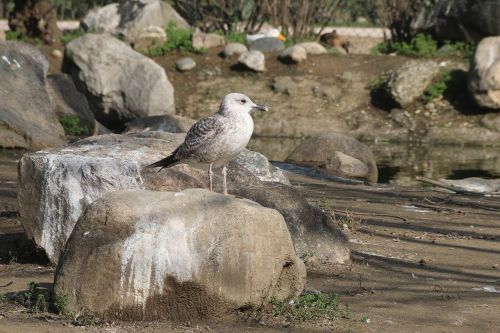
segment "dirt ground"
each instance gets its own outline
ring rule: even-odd
[[[0,302],[0,333],[43,332],[210,332],[305,332],[497,332],[500,325],[498,310],[500,306],[500,232],[500,202],[498,198],[461,196],[424,189],[397,189],[387,186],[343,185],[290,174],[291,181],[315,204],[333,214],[350,237],[352,249],[352,264],[347,266],[324,268],[313,257],[307,260],[308,272],[306,289],[340,293],[340,302],[350,307],[350,317],[328,322],[323,320],[291,324],[277,320],[271,316],[246,320],[243,315],[230,316],[222,322],[178,323],[132,323],[116,322],[85,326],[75,326],[69,321],[52,313],[28,313],[25,308],[12,302]],[[33,281],[50,290],[52,286],[54,269],[48,264],[25,237],[17,216],[16,191],[16,159],[21,154],[5,151],[0,161],[0,292],[10,297],[17,292],[25,290],[28,283]]]

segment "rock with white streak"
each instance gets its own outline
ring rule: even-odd
[[[68,308],[78,313],[89,312],[103,317],[131,320],[191,320],[195,318],[205,318],[228,313],[249,304],[262,304],[275,297],[281,300],[298,295],[304,287],[306,274],[304,265],[297,256],[284,219],[276,210],[266,208],[246,199],[239,199],[199,189],[192,189],[180,192],[159,192],[139,190],[117,191],[106,194],[88,206],[78,223],[68,243],[55,277],[55,294],[69,297]]]
[[[66,141],[63,129],[58,120],[54,111],[54,106],[46,88],[46,77],[49,65],[47,58],[34,46],[20,42],[0,41],[0,147],[9,148],[38,149],[63,145]]]
[[[264,54],[260,51],[255,50],[253,51],[249,51],[240,55],[238,62],[248,68],[257,72],[264,72],[265,70],[265,58]]]
[[[174,89],[162,67],[152,60],[135,51],[125,43],[110,36],[91,34],[85,35],[67,44],[63,70],[72,76],[78,88],[85,93],[92,111],[99,122],[111,129],[121,129],[125,122],[141,117],[173,113],[175,109],[174,98]]]

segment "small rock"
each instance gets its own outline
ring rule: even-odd
[[[62,58],[63,54],[61,50],[55,49],[53,51],[52,49],[51,55],[52,57],[57,58]]]
[[[184,57],[176,61],[175,65],[178,70],[183,72],[192,70],[192,69],[196,67],[196,63],[192,58],[188,57]]]
[[[469,91],[476,102],[479,106],[496,109],[500,109],[500,36],[484,38],[478,45],[470,65],[469,74]]]
[[[439,65],[435,62],[431,60],[426,61],[410,60],[398,68],[390,72],[383,86],[385,91],[389,97],[402,107],[406,107],[423,94],[425,90],[440,71]]]
[[[279,56],[282,60],[296,62],[294,63],[299,63],[307,59],[307,55],[306,51],[303,47],[295,45],[284,50]]]
[[[145,52],[150,49],[154,47],[162,44],[167,41],[167,36],[165,31],[163,28],[156,26],[149,26],[144,28],[142,32],[138,35],[134,44],[134,49],[141,52]]]
[[[263,37],[265,38],[260,38],[254,41],[249,44],[249,50],[252,51],[254,50],[264,52],[280,52],[284,50],[285,48],[285,44],[280,40],[276,38],[272,37]]]
[[[250,69],[255,70],[253,71],[261,72],[265,71],[265,57],[263,53],[261,51],[253,50],[254,51],[249,51],[241,55],[238,60],[239,63],[244,65]]]
[[[199,49],[206,49],[215,47],[222,46],[225,44],[225,39],[223,36],[213,33],[205,33],[198,31],[197,31],[193,34],[192,39],[192,44],[194,48]]]
[[[369,147],[351,137],[339,133],[331,132],[307,139],[293,150],[286,160],[293,163],[300,163],[308,165],[313,165],[324,168],[328,174],[344,177],[365,179],[371,182],[377,182],[378,176],[378,170],[372,153]]]
[[[299,46],[305,49],[308,55],[317,55],[324,54],[328,53],[328,52],[325,47],[324,47],[320,44],[316,42],[305,42],[301,43],[295,45]]]
[[[225,57],[229,57],[235,55],[240,55],[248,51],[248,49],[244,44],[238,43],[230,43],[225,46],[223,53]]]

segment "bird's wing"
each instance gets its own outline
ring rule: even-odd
[[[191,127],[186,136],[183,144],[179,152],[183,155],[188,154],[197,150],[201,146],[205,144],[218,135],[222,132],[223,125],[219,117],[213,116],[209,116],[211,117],[204,118],[200,120]]]

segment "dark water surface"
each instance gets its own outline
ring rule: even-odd
[[[489,147],[446,145],[414,145],[407,143],[383,143],[365,142],[373,151],[379,170],[379,182],[392,184],[400,186],[422,186],[421,182],[415,180],[416,175],[436,179],[442,178],[453,179],[460,179],[469,177],[500,178],[500,147]],[[302,140],[286,138],[252,138],[249,145],[250,149],[260,152],[273,161],[284,161],[288,155]]]

